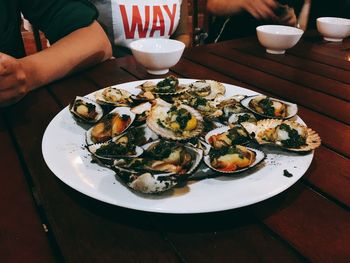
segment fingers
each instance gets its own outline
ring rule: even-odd
[[[0,76],[2,76],[10,74],[15,71],[18,63],[16,59],[3,53],[0,53]]]
[[[274,11],[277,7],[277,3],[273,0],[246,0],[244,8],[254,17],[260,20],[263,19],[269,19],[273,20],[277,19],[277,17],[274,12]]]

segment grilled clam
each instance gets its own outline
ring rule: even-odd
[[[159,137],[151,131],[146,125],[143,125],[126,131],[126,132],[111,139],[111,140],[104,143],[93,144],[88,146],[88,150],[94,155],[98,158],[110,160],[123,157],[135,157],[140,156],[143,152],[143,148],[139,147],[151,141],[155,140]]]
[[[189,174],[193,172],[198,166],[202,158],[203,154],[203,150],[187,145],[181,144],[176,142],[163,140],[159,140],[143,146],[144,150],[145,150],[143,156],[145,159],[144,168],[148,170],[166,172],[170,172],[178,174]]]
[[[234,113],[229,117],[228,122],[228,123],[230,126],[242,123],[243,122],[247,122],[256,123],[257,121],[256,117],[251,113],[247,112],[245,113]]]
[[[233,114],[248,112],[240,103],[240,101],[246,96],[240,95],[235,95],[228,98],[222,99],[224,98],[220,98],[216,100],[216,107],[222,111],[223,112],[222,117],[223,120],[226,120]]]
[[[117,107],[103,118],[100,121],[87,131],[86,136],[86,140],[88,145],[107,141],[116,136],[124,132],[131,124],[135,118],[135,114],[131,112],[128,107]]]
[[[69,109],[73,116],[79,121],[90,123],[94,123],[98,121],[102,118],[103,114],[103,110],[100,105],[93,101],[85,97],[83,97],[77,96],[73,102],[69,105]]]
[[[261,162],[265,158],[265,154],[261,151],[243,146],[239,145],[232,145],[234,146],[225,147],[218,149],[211,148],[211,149],[208,155],[204,157],[204,162],[211,168],[216,171],[223,173],[235,173],[244,171],[255,166]]]
[[[179,181],[179,177],[172,173],[158,173],[146,171],[133,171],[121,168],[117,166],[114,169],[118,177],[130,188],[138,192],[146,194],[152,194],[161,193],[170,189],[177,185]]]
[[[197,110],[204,116],[208,118],[212,119],[220,117],[223,113],[221,109],[218,109],[217,104],[215,101],[208,100],[204,98],[197,95],[192,95],[194,96],[182,96],[177,99],[176,102],[182,103],[190,106]]]
[[[211,145],[214,149],[219,149],[230,146],[235,145],[248,143],[251,139],[247,131],[240,125],[235,125],[231,127],[227,126],[224,126],[213,130],[207,133],[205,137],[206,142]]]
[[[151,109],[151,105],[152,106],[150,102],[146,102],[141,104],[140,104],[132,108],[131,109],[131,113],[132,111],[135,115],[136,113],[136,120],[134,121],[140,122],[144,122],[147,118]]]
[[[254,96],[247,97],[241,101],[242,105],[253,112],[265,118],[287,119],[291,118],[296,115],[298,110],[297,105],[284,101],[272,98],[267,97],[262,95],[256,95]]]
[[[164,100],[157,99],[156,105],[152,108],[150,113],[147,119],[147,124],[154,132],[160,136],[168,139],[177,140],[186,140],[198,136],[202,132],[203,128],[203,119],[200,113],[194,109],[186,105],[181,104],[179,105],[172,105],[163,101]]]
[[[207,100],[213,100],[219,97],[224,95],[226,91],[225,87],[222,83],[212,80],[201,80],[191,83],[190,85],[191,89],[191,93],[192,93]]]
[[[97,102],[104,105],[123,106],[128,106],[132,103],[131,96],[132,94],[126,90],[115,87],[108,87],[98,91],[95,93],[95,97]]]
[[[258,121],[255,125],[251,123],[242,123],[242,127],[243,125],[249,133],[254,134],[256,141],[260,144],[270,144],[282,147],[283,148],[292,151],[300,152],[312,150],[320,146],[321,140],[318,134],[314,131],[306,126],[294,121],[286,120],[285,121],[273,119],[265,119]]]

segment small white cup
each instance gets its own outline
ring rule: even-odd
[[[177,64],[183,53],[185,46],[185,44],[179,41],[170,39],[156,38],[147,38],[134,41],[129,46],[136,60],[137,61],[146,68],[147,72],[151,74],[158,75],[166,74],[169,70],[169,68]]]
[[[317,18],[317,28],[320,34],[323,35],[324,39],[327,41],[337,42],[341,42],[342,40],[350,35],[350,19],[341,18],[335,17],[319,17],[321,18]]]

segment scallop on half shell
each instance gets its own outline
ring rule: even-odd
[[[257,165],[264,160],[266,156],[265,153],[259,150],[239,145],[233,145],[235,146],[226,147],[221,149],[217,149],[211,148],[208,155],[205,156],[204,159],[205,164],[210,168],[218,172],[226,174],[230,174],[242,172],[247,170]]]
[[[165,102],[157,98],[156,103],[152,108],[146,122],[150,129],[152,129],[155,133],[164,138],[175,140],[187,140],[194,137],[198,136],[202,132],[203,128],[203,119],[200,113],[191,107],[186,105],[182,104],[176,106]]]
[[[253,96],[249,96],[245,98],[241,101],[242,106],[243,106],[254,113],[260,116],[265,118],[284,119],[289,119],[293,117],[297,114],[298,110],[297,105],[289,102],[273,98],[268,97],[263,95],[255,95]]]
[[[105,116],[97,123],[86,132],[86,141],[88,145],[105,142],[118,135],[122,133],[132,124],[135,119],[135,114],[130,111],[130,108],[126,107],[117,107]]]
[[[290,151],[299,152],[303,152],[313,150],[320,146],[321,142],[321,139],[317,133],[311,129],[295,121],[287,120],[283,121],[274,119],[265,119],[259,121],[255,124],[245,122],[241,124],[256,140],[259,144],[270,144],[275,145],[281,147]]]
[[[103,110],[101,106],[97,103],[85,97],[77,96],[73,102],[69,105],[69,109],[73,116],[79,121],[87,123],[95,123],[100,120],[103,116]]]
[[[95,97],[97,102],[104,105],[121,106],[128,106],[132,103],[131,96],[132,94],[126,90],[115,87],[111,86],[113,87],[107,87],[103,89],[98,91],[95,93]]]
[[[225,86],[221,83],[213,80],[200,80],[194,82],[190,84],[191,90],[191,92],[198,96],[202,97],[208,100],[213,100],[225,94],[226,90]]]

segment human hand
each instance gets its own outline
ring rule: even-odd
[[[277,8],[278,12],[275,14],[279,16],[278,17],[276,22],[277,22],[282,25],[292,26],[296,26],[297,24],[297,18],[295,13],[294,8],[290,7],[287,5],[279,5],[278,10]]]
[[[0,107],[7,106],[14,103],[18,101],[28,93],[29,89],[27,82],[27,76],[25,71],[20,61],[13,57],[7,55],[3,53],[0,53]]]
[[[278,8],[278,3],[274,0],[243,0],[242,5],[243,9],[244,9],[254,17],[259,20],[264,19],[266,20],[269,19],[277,21],[278,19],[274,11]]]

